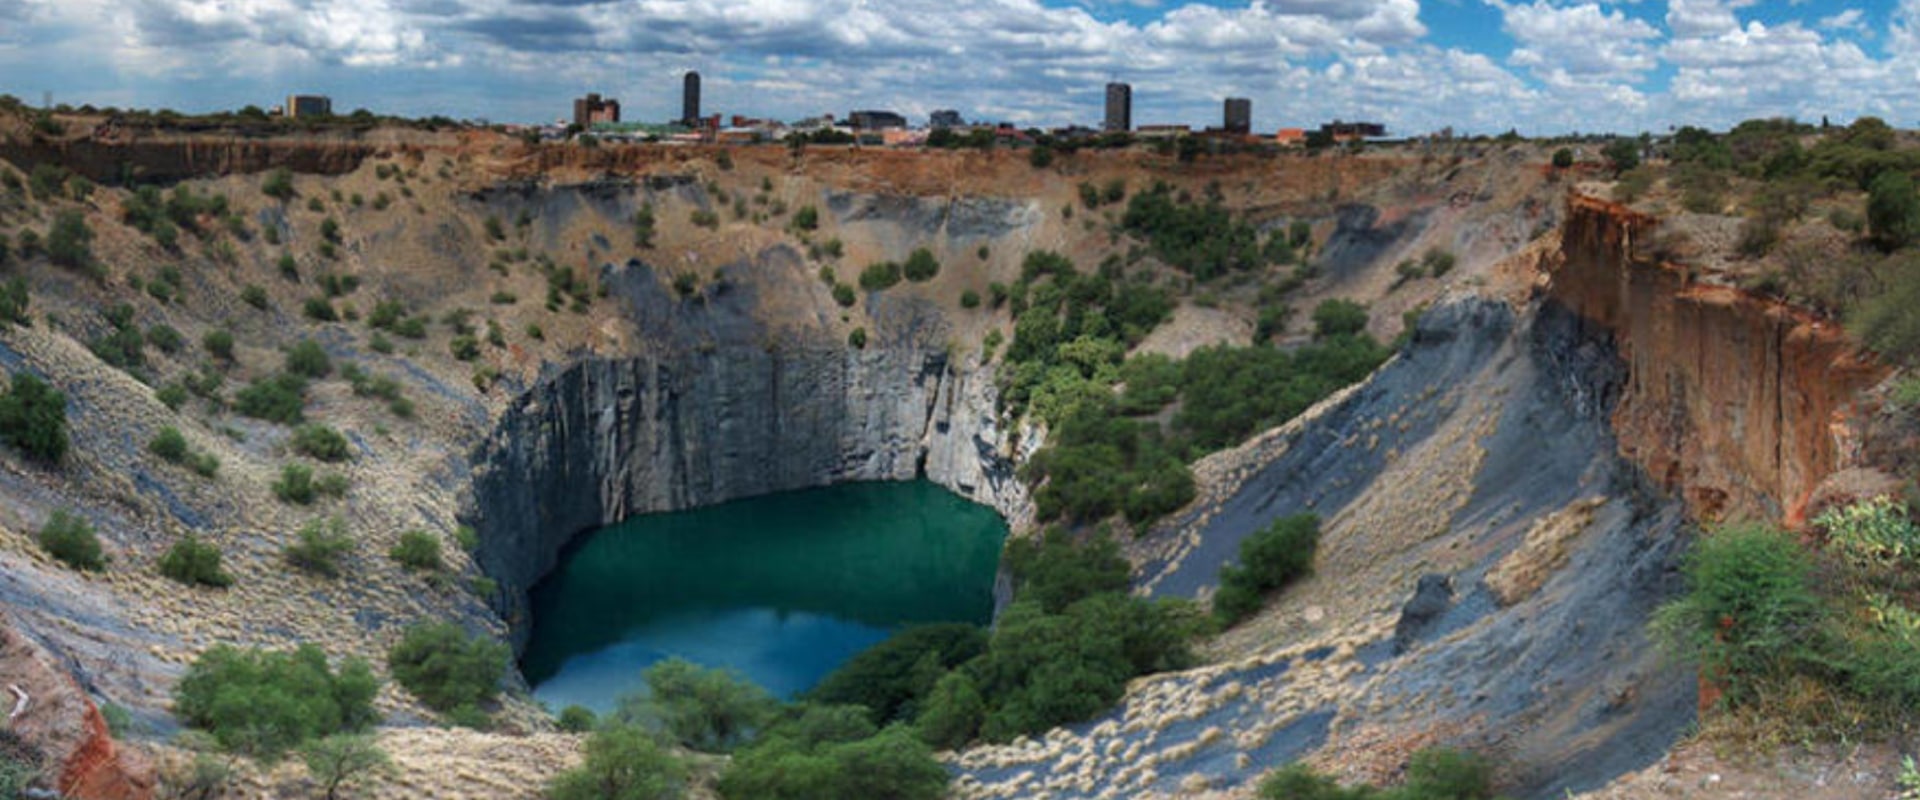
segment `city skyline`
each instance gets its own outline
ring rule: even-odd
[[[337,110],[536,123],[563,117],[570,99],[590,91],[621,99],[628,118],[669,120],[681,116],[683,75],[697,69],[707,112],[790,119],[855,108],[893,109],[916,121],[949,107],[971,120],[1045,126],[1101,123],[1107,82],[1132,84],[1133,123],[1218,125],[1226,97],[1249,98],[1255,133],[1340,118],[1377,120],[1410,135],[1450,126],[1463,133],[1663,130],[1678,123],[1723,127],[1750,117],[1784,115],[1841,122],[1869,113],[1906,127],[1920,122],[1920,0],[1873,0],[1841,8],[1800,0],[1687,0],[1565,3],[1498,0],[1285,0],[1219,5],[1212,0],[999,0],[963,5],[916,0],[871,5],[860,0],[642,0],[517,3],[494,0],[136,0],[0,0],[0,89],[37,105],[44,90],[63,103],[207,111],[271,105],[293,92],[331,95]]]

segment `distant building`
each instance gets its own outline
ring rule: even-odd
[[[1224,107],[1224,128],[1228,133],[1245,135],[1251,132],[1251,99],[1230,97],[1225,100]]]
[[[690,124],[701,119],[701,79],[698,71],[688,71],[683,80],[683,109],[682,120]]]
[[[583,128],[590,128],[599,123],[620,123],[620,106],[616,98],[602,98],[598,93],[591,93],[574,101],[573,123]]]
[[[1129,84],[1114,82],[1106,85],[1105,96],[1105,113],[1103,129],[1110,132],[1127,132],[1132,129],[1131,118],[1131,88]]]
[[[1283,128],[1278,130],[1275,140],[1278,145],[1285,147],[1305,146],[1307,134],[1304,128]]]
[[[1332,141],[1341,143],[1372,138],[1382,138],[1388,134],[1383,124],[1363,122],[1344,122],[1336,120],[1321,126],[1320,132]]]
[[[907,128],[907,120],[902,116],[894,112],[881,110],[857,110],[849,113],[849,123],[855,130],[883,130],[889,128]]]
[[[957,110],[936,110],[931,114],[930,127],[935,128],[953,128],[964,127],[966,123]]]
[[[326,96],[314,95],[290,95],[285,106],[285,113],[287,117],[296,119],[300,118],[325,117],[332,115],[330,98]]]

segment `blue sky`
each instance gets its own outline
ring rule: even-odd
[[[1397,133],[1417,134],[1449,126],[1463,132],[1641,131],[1688,123],[1722,127],[1759,115],[1842,121],[1871,113],[1903,127],[1920,127],[1920,0],[1837,3],[1814,0],[1121,0],[0,0],[0,90],[37,102],[44,90],[61,102],[203,110],[270,104],[292,91],[330,93],[339,109],[513,121],[547,121],[566,114],[572,96],[592,90],[621,99],[629,118],[665,119],[679,112],[678,75],[688,68],[703,71],[707,110],[791,118],[866,107],[893,108],[917,119],[949,106],[969,118],[1041,125],[1098,122],[1103,82],[1113,77],[1135,85],[1135,123],[1218,124],[1223,97],[1251,97],[1256,129],[1307,126],[1332,118],[1381,120]]]

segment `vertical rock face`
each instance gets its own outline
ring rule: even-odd
[[[1551,296],[1615,343],[1628,371],[1613,421],[1623,454],[1707,519],[1758,513],[1798,521],[1813,490],[1827,475],[1854,464],[1844,431],[1860,414],[1854,396],[1884,376],[1882,368],[1863,360],[1838,327],[1786,306],[1727,286],[1695,283],[1683,268],[1634,256],[1633,238],[1650,236],[1658,221],[1617,205],[1582,197],[1572,198],[1559,263],[1552,266]]]
[[[140,754],[116,744],[101,713],[58,659],[32,640],[15,631],[10,621],[0,614],[0,684],[26,693],[19,718],[9,720],[4,717],[16,706],[16,694],[0,689],[0,724],[48,756],[45,779],[63,796],[99,800],[145,800],[155,796],[156,775],[152,763]]]
[[[479,452],[471,519],[484,544],[478,555],[483,569],[505,583],[516,607],[507,609],[509,622],[522,623],[518,598],[555,564],[560,551],[575,534],[638,514],[691,508],[772,492],[854,481],[928,478],[1019,522],[1029,515],[1027,495],[1014,476],[1007,443],[994,425],[996,393],[987,369],[951,363],[937,311],[929,307],[896,307],[868,349],[853,349],[805,331],[768,337],[735,312],[755,306],[749,292],[684,307],[641,287],[631,298],[642,318],[660,321],[647,340],[665,344],[650,355],[581,361],[549,376],[520,397]]]

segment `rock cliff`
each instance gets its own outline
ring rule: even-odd
[[[1016,523],[1031,514],[1026,493],[1014,476],[1010,443],[995,425],[996,392],[989,369],[950,357],[947,326],[931,304],[872,296],[870,312],[881,325],[865,349],[834,340],[823,327],[771,330],[758,321],[760,284],[727,285],[692,300],[669,296],[647,266],[635,263],[610,275],[652,346],[641,356],[581,360],[540,379],[508,409],[478,453],[471,519],[484,544],[478,558],[487,573],[507,584],[509,621],[518,623],[522,594],[554,565],[563,546],[577,533],[638,514],[692,508],[760,494],[851,481],[926,478],[995,509]],[[792,253],[763,253],[753,271],[774,272]]]
[[[1858,465],[1860,448],[1851,423],[1864,417],[1856,396],[1885,376],[1885,369],[1863,359],[1838,326],[1791,307],[1695,275],[1686,268],[1637,254],[1634,242],[1651,237],[1658,220],[1601,200],[1572,197],[1561,250],[1545,265],[1552,281],[1547,294],[1585,320],[1591,334],[1611,340],[1626,368],[1623,391],[1612,421],[1623,455],[1640,466],[1666,490],[1684,496],[1694,513],[1704,518],[1758,516],[1799,522],[1818,483],[1838,470]]]

